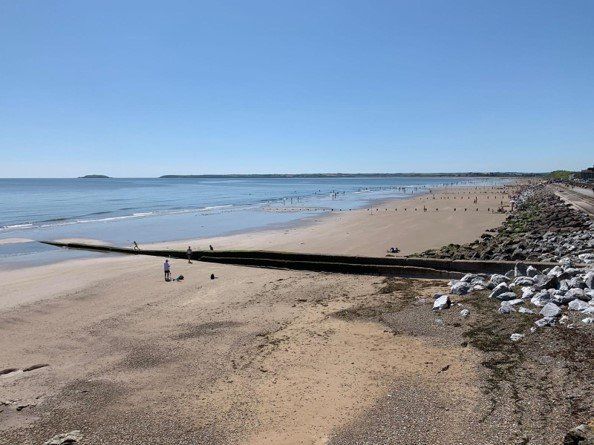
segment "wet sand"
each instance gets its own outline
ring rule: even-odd
[[[380,401],[393,396],[393,387],[405,385],[402,396],[423,389],[428,400],[445,400],[452,411],[446,416],[440,411],[425,411],[429,424],[447,424],[447,418],[477,419],[483,407],[479,386],[480,353],[460,346],[458,339],[438,336],[432,325],[416,333],[395,333],[376,320],[348,316],[361,305],[396,308],[419,295],[428,297],[446,285],[442,282],[404,280],[400,289],[387,289],[382,277],[337,275],[173,261],[173,276],[184,274],[184,282],[164,283],[159,258],[109,256],[0,273],[3,291],[0,301],[0,369],[17,369],[0,376],[0,421],[0,444],[39,444],[56,434],[80,428],[87,444],[190,443],[312,444],[331,443],[336,435]],[[332,215],[293,227],[190,242],[194,248],[249,248],[384,256],[388,247],[397,245],[403,255],[454,242],[468,242],[502,221],[504,215],[487,212],[505,198],[490,190],[472,191],[480,199],[477,206],[467,199],[469,190],[454,189],[405,201],[392,202],[377,211],[361,210]],[[464,422],[458,422],[447,435],[431,434],[436,443],[457,443],[467,432]],[[420,311],[409,316],[413,326],[421,313],[432,313],[420,302]],[[188,241],[163,245],[186,248]],[[22,371],[34,364],[49,365],[30,371]],[[432,208],[439,201],[439,210],[422,211],[423,205]]]

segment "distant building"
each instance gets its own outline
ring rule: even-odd
[[[589,168],[588,168],[580,172],[576,173],[576,177],[579,179],[589,181],[594,181],[594,166]]]

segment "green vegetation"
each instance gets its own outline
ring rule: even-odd
[[[558,170],[548,173],[546,178],[557,180],[569,180],[573,172],[565,170]]]

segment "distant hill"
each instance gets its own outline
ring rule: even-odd
[[[109,179],[110,177],[105,175],[93,174],[89,175],[87,175],[79,177],[81,179]]]
[[[212,174],[206,175],[165,175],[159,177],[161,178],[325,178],[348,177],[525,177],[544,176],[544,173],[506,172],[463,172],[459,173],[325,173],[303,174],[236,174],[216,175]]]

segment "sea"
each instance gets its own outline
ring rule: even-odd
[[[346,212],[371,205],[382,200],[404,198],[447,185],[470,186],[499,184],[506,180],[452,177],[368,177],[356,176],[352,177],[198,178],[110,178],[49,179],[0,179],[0,270],[28,267],[76,258],[97,256],[102,254],[62,249],[42,244],[37,241],[79,238],[99,240],[118,246],[129,246],[135,241],[140,245],[157,242],[191,239],[197,239],[293,224],[305,218],[336,212]]]

